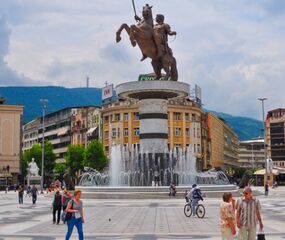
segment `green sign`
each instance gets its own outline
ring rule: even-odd
[[[154,81],[156,77],[156,75],[152,74],[140,74],[138,78],[138,81]],[[164,78],[166,77],[164,76],[162,76],[160,80],[168,80]]]

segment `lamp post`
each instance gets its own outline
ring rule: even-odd
[[[44,163],[45,147],[45,135],[44,137],[45,131],[45,116],[48,100],[46,99],[40,99],[40,101],[42,105],[43,115],[42,124],[43,128],[42,133],[42,158],[41,175],[42,175],[41,178],[41,193],[43,193],[44,177]]]
[[[267,156],[266,139],[266,126],[264,112],[264,101],[268,99],[266,98],[258,98],[259,102],[260,100],[262,104],[262,111],[263,123],[263,127],[264,143],[264,149],[265,165],[265,179],[264,184],[266,183],[268,179],[267,164]]]

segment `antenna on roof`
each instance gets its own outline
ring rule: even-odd
[[[86,81],[86,87],[89,88],[89,76],[87,76]]]

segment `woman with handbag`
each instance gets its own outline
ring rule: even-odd
[[[66,210],[67,214],[66,216],[68,229],[65,240],[69,240],[72,234],[72,233],[74,226],[75,225],[77,229],[79,237],[79,240],[83,240],[84,238],[83,233],[84,213],[83,208],[83,204],[81,200],[80,201],[81,194],[81,190],[75,190],[74,193],[74,198],[68,202]]]

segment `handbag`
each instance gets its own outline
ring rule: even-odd
[[[259,231],[257,235],[257,240],[266,240],[265,237],[264,231],[263,230],[259,230]]]
[[[64,222],[68,222],[71,218],[72,216],[72,212],[68,212],[64,211],[66,212]],[[73,201],[72,199],[72,204],[70,209],[73,209]]]

